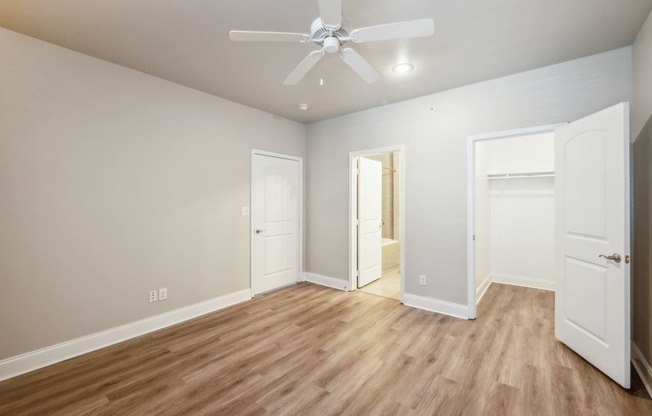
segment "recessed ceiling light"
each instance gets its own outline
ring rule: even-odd
[[[392,68],[392,72],[400,74],[405,73],[412,71],[414,68],[413,64],[408,63],[399,63]]]
[[[308,105],[304,103],[302,103],[297,106],[300,111],[304,111],[308,110]]]

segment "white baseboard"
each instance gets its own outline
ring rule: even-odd
[[[652,368],[645,358],[640,350],[636,344],[633,342],[631,343],[632,353],[632,363],[635,369],[639,375],[649,395],[652,396]]]
[[[526,277],[506,275],[496,274],[491,274],[491,281],[495,283],[499,283],[545,290],[551,291],[555,291],[555,282],[551,280],[541,279]]]
[[[303,280],[309,282],[331,288],[346,291],[350,291],[348,281],[327,276],[306,272],[303,275]]]
[[[23,354],[0,361],[0,381],[8,379],[40,368],[133,338],[151,332],[218,310],[249,300],[252,296],[250,289],[246,289],[158,315],[89,335]]]
[[[492,282],[492,278],[491,274],[488,274],[476,289],[476,304],[478,304],[486,292]]]
[[[465,319],[469,319],[469,310],[467,305],[458,304],[425,297],[406,293],[403,296],[403,303],[407,306],[413,307],[456,317]]]

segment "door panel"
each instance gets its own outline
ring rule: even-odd
[[[364,286],[380,278],[382,274],[382,163],[371,159],[359,158],[358,191],[358,217],[359,221],[358,236],[358,287]]]
[[[601,132],[589,132],[580,134],[567,140],[564,145],[565,184],[564,188],[565,232],[592,238],[604,239],[605,225],[605,135]],[[592,163],[574,163],[574,161],[584,161],[589,159]]]
[[[299,277],[299,206],[300,165],[299,161],[264,155],[254,154],[252,160],[253,190],[252,194],[253,238],[252,284],[254,295],[297,282]]]
[[[604,342],[605,338],[605,307],[606,301],[605,296],[606,268],[580,260],[566,257],[565,274],[565,293],[583,293],[582,302],[578,302],[570,297],[565,298],[566,319],[569,323],[593,336],[597,339]]]
[[[557,288],[555,296],[555,334],[557,338],[627,389],[630,383],[630,267],[624,260],[629,251],[629,161],[628,106],[623,103],[557,129],[555,141],[556,179],[556,220]],[[610,256],[615,253],[621,256],[622,262],[606,259],[600,255]]]

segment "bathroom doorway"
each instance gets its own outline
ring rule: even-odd
[[[404,208],[402,194],[403,175],[401,171],[403,154],[401,147],[370,150],[352,154],[351,210],[352,216],[351,238],[352,256],[352,288],[371,294],[401,301],[402,285],[402,251],[401,236],[403,232],[402,222]]]

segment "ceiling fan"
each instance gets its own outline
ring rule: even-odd
[[[318,0],[320,15],[311,25],[311,34],[255,31],[230,31],[230,38],[234,41],[259,42],[292,42],[305,43],[311,41],[321,46],[321,50],[316,50],[307,55],[282,83],[286,85],[296,85],[321,59],[327,53],[334,53],[339,52],[341,59],[369,84],[379,81],[382,77],[366,60],[353,49],[348,47],[342,48],[347,42],[360,43],[430,36],[434,33],[434,21],[429,18],[360,28],[352,30],[351,25],[342,15],[342,0]]]

